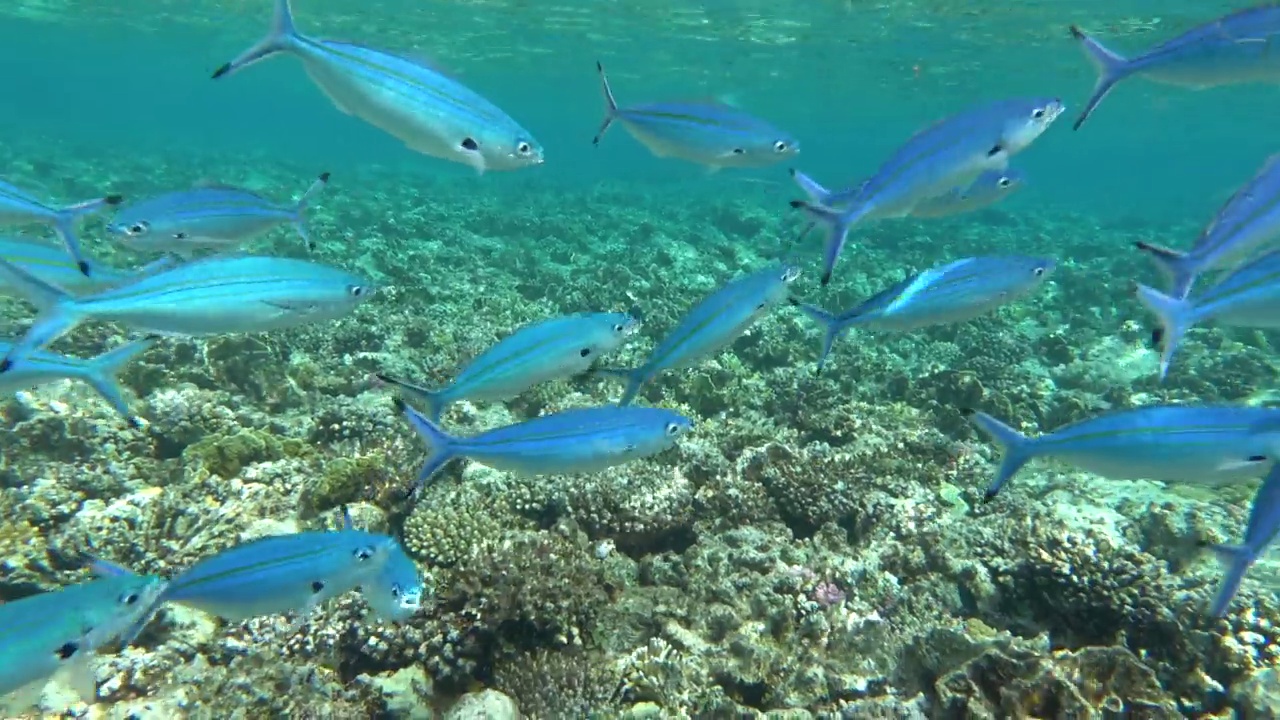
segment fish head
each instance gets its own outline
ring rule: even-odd
[[[102,600],[91,608],[86,608],[82,616],[90,627],[85,636],[92,648],[101,647],[112,638],[127,632],[131,636],[124,639],[129,642],[157,608],[157,604],[169,583],[158,576],[130,574],[103,578],[93,581],[102,587]]]
[[[368,278],[334,268],[313,264],[299,283],[291,284],[287,294],[292,297],[273,297],[272,304],[298,312],[305,312],[317,319],[342,317],[374,295],[376,288]]]
[[[1002,128],[999,143],[1008,155],[1016,154],[1032,144],[1065,110],[1065,106],[1058,98],[1029,98],[1018,100],[1012,100],[1003,104]]]
[[[1021,264],[1020,270],[1021,274],[1029,285],[1033,286],[1041,284],[1050,278],[1056,270],[1058,265],[1057,261],[1052,258],[1044,257],[1027,257]]]
[[[693,429],[694,425],[692,420],[673,412],[667,411],[662,411],[661,415],[666,416],[660,418],[664,440],[667,445],[673,445],[677,439],[687,434]]]
[[[396,622],[403,622],[421,610],[428,590],[416,565],[393,538],[387,545],[387,557],[381,570],[362,587],[363,594],[373,613],[381,619]]]
[[[801,274],[800,267],[791,265],[779,265],[764,271],[765,286],[763,295],[756,310],[761,311],[786,301],[789,296],[789,287]]]
[[[991,178],[994,189],[1000,195],[1008,194],[1022,186],[1026,180],[1025,174],[1020,171],[1013,168],[1006,168],[1003,172],[995,173]]]
[[[768,144],[768,150],[771,154],[773,160],[780,160],[798,155],[800,151],[800,142],[792,136],[783,136],[773,138]]]
[[[520,128],[513,132],[501,131],[489,133],[489,137],[479,139],[476,151],[481,157],[486,170],[515,170],[544,163],[544,150],[540,143],[530,134]]]

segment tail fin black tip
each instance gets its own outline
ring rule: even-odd
[[[227,74],[231,71],[232,67],[231,63],[229,62],[216,69],[210,79],[218,79]]]
[[[962,416],[966,417],[971,417],[976,414],[977,411],[975,409],[967,407],[963,407],[958,409]]]
[[[1086,37],[1083,31],[1079,27],[1075,25],[1071,25],[1068,29],[1072,37],[1077,40],[1081,40]]]
[[[1082,116],[1075,121],[1072,126],[1073,131],[1077,131],[1082,126],[1085,121],[1086,117]]]
[[[602,64],[598,59],[596,62],[597,71],[602,74],[604,71]]]
[[[790,304],[794,306],[801,306],[803,303],[795,297],[790,297],[790,295],[787,299]]]
[[[131,428],[136,429],[142,429],[142,422],[140,418],[136,416],[129,416],[126,420],[127,425]]]
[[[392,401],[393,406],[397,413],[401,413],[405,412],[407,407],[407,403],[403,399],[399,397],[395,397]]]
[[[103,198],[103,203],[107,205],[112,205],[112,206],[121,204],[124,200],[124,196],[119,194],[112,194]]]
[[[0,361],[0,374],[8,371],[12,368],[14,364],[12,360],[8,358],[3,359],[5,360]]]
[[[89,265],[86,261],[80,260],[82,261],[77,262],[77,266],[82,275],[89,277],[91,274],[91,269]]]
[[[987,504],[993,501],[998,495],[998,491],[988,490],[984,492],[982,503]]]
[[[320,182],[328,182],[331,176],[331,173],[326,171],[322,173],[317,177]]]
[[[789,175],[794,178],[796,175],[798,171],[794,168],[789,168],[788,171]]]
[[[823,275],[820,281],[821,286],[825,287],[829,285],[832,279],[832,274],[828,272]]]
[[[805,207],[806,205],[805,201],[799,200],[793,200],[789,201],[789,205],[794,209],[799,209]]]

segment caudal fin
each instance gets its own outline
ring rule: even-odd
[[[631,369],[613,368],[593,368],[591,372],[597,375],[607,376],[616,378],[626,383],[626,387],[621,398],[618,402],[618,406],[627,406],[637,397],[639,392],[650,378],[644,368]]]
[[[91,266],[83,254],[75,227],[82,218],[106,208],[118,205],[124,200],[119,194],[103,197],[65,207],[58,211],[54,224],[54,229],[81,273],[86,276],[90,276],[92,272]]]
[[[988,502],[996,497],[1006,483],[1035,456],[1034,446],[1035,440],[1024,435],[1013,428],[985,413],[969,409],[961,410],[977,428],[1002,448],[1003,454],[1000,465],[984,496],[984,502]]]
[[[425,408],[425,415],[430,418],[433,423],[439,424],[443,413],[451,401],[440,391],[432,391],[423,386],[398,378],[379,373],[374,376],[384,383],[394,386],[400,391],[409,395],[419,405]]]
[[[1185,253],[1160,246],[1140,241],[1135,244],[1139,250],[1147,254],[1157,268],[1168,280],[1170,287],[1168,293],[1172,298],[1183,299],[1188,295],[1199,272],[1194,263]]]
[[[1135,293],[1138,300],[1157,317],[1160,327],[1153,335],[1153,339],[1158,340],[1161,346],[1159,376],[1161,380],[1165,378],[1173,356],[1185,333],[1196,323],[1195,308],[1190,301],[1169,296],[1144,285],[1137,285]]]
[[[605,71],[601,63],[597,60],[597,69],[603,95],[606,105],[606,113],[603,121],[598,131],[593,139],[593,145],[598,145],[606,131],[607,131],[617,116],[618,110],[618,105],[611,90]]]
[[[1073,130],[1078,130],[1115,85],[1119,81],[1131,73],[1131,66],[1126,58],[1108,49],[1073,25],[1070,29],[1071,35],[1080,45],[1089,61],[1093,64],[1098,75],[1092,94],[1081,113],[1073,125]]]
[[[799,309],[807,316],[822,326],[824,331],[824,336],[822,350],[817,363],[816,375],[821,373],[835,342],[848,327],[839,316],[833,314],[817,306],[802,303],[791,297],[790,302]]]
[[[418,495],[431,479],[449,462],[457,457],[456,440],[440,428],[428,418],[397,397],[395,405],[425,441],[428,447],[428,457],[420,471],[412,495]]]
[[[793,208],[801,209],[813,221],[826,227],[828,231],[828,237],[824,251],[824,271],[820,281],[824,287],[830,283],[835,265],[841,253],[851,227],[866,215],[866,210],[860,207],[844,212],[809,202],[796,200],[790,203]]]
[[[290,50],[301,40],[293,21],[289,0],[276,0],[274,19],[270,30],[264,38],[231,61],[219,67],[212,75],[213,79],[222,78],[277,53]]]
[[[824,206],[828,204],[831,194],[829,190],[804,173],[793,168],[789,171],[791,176],[796,183],[805,194],[810,203]]]
[[[81,378],[91,386],[130,424],[136,427],[140,424],[137,418],[131,414],[118,380],[119,373],[132,361],[155,344],[157,337],[149,337],[131,342],[102,354],[84,364]]]
[[[1237,593],[1249,568],[1257,558],[1246,546],[1224,545],[1215,545],[1210,547],[1223,563],[1225,568],[1225,572],[1217,593],[1207,613],[1214,618],[1220,618],[1224,616],[1231,602]]]
[[[8,371],[18,361],[33,352],[51,343],[76,326],[80,320],[75,299],[63,290],[38,278],[10,262],[0,259],[0,279],[14,289],[41,311],[24,337],[14,344],[5,358],[0,361],[0,373]]]
[[[331,173],[324,172],[313,182],[298,201],[296,207],[296,218],[294,222],[294,226],[304,242],[308,251],[315,251],[315,243],[311,240],[306,222],[306,214],[309,204],[326,188]]]

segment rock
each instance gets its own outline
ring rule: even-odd
[[[448,711],[444,716],[444,720],[517,720],[519,714],[515,701],[508,696],[498,691],[492,689],[465,695],[455,704]]]

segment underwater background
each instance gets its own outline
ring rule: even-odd
[[[1275,333],[1203,327],[1191,333],[1163,384],[1133,283],[1160,280],[1134,242],[1188,246],[1217,207],[1276,150],[1274,86],[1243,85],[1196,92],[1130,81],[1077,133],[1069,127],[1096,77],[1066,31],[1076,23],[1119,49],[1140,50],[1233,8],[1202,0],[685,2],[295,1],[299,30],[427,56],[520,120],[544,145],[546,163],[512,173],[485,173],[425,156],[334,108],[290,58],[214,83],[211,72],[264,33],[272,10],[267,0],[13,0],[0,8],[0,177],[65,202],[117,192],[134,199],[216,179],[286,202],[323,171],[333,176],[307,216],[317,260],[372,276],[378,294],[342,320],[260,335],[164,339],[121,373],[146,427],[130,428],[85,385],[62,382],[0,401],[0,600],[10,601],[88,578],[78,559],[88,554],[162,576],[251,537],[337,526],[338,508],[349,506],[357,525],[398,535],[434,588],[428,607],[404,624],[377,623],[351,594],[322,607],[301,625],[283,616],[228,623],[170,607],[126,649],[98,657],[98,701],[75,712],[107,718],[426,717],[636,717],[1275,717],[1280,711],[1275,565],[1261,559],[1224,620],[1204,617],[1222,572],[1195,544],[1238,541],[1256,482],[1217,488],[1108,480],[1056,463],[1034,463],[992,503],[982,498],[1000,453],[960,413],[976,407],[1034,435],[1111,410],[1163,402],[1267,404],[1278,381]],[[1047,254],[1060,263],[1051,284],[1030,298],[970,322],[899,334],[852,331],[817,375],[818,330],[785,305],[714,359],[656,380],[640,398],[697,419],[696,429],[672,451],[592,475],[525,477],[458,462],[411,501],[407,498],[425,451],[374,376],[381,372],[441,386],[470,359],[524,323],[570,312],[639,310],[645,327],[609,364],[634,367],[691,305],[730,279],[783,257],[802,266],[792,294],[830,308],[846,308],[906,275],[958,257],[1005,252]],[[866,176],[912,132],[969,104],[1020,94],[1062,97],[1067,113],[1016,163],[1028,184],[997,207],[951,218],[886,220],[857,228],[831,286],[820,289],[821,239],[801,233],[788,166],[714,172],[652,155],[618,128],[592,147],[604,110],[593,62],[603,61],[620,102],[726,95],[799,137],[803,149],[788,164],[838,186]],[[458,404],[445,417],[452,432],[473,433],[556,410],[611,401],[622,391],[616,381],[590,375],[540,386],[507,403]],[[116,325],[89,323],[58,343],[59,351],[88,358],[131,337]],[[117,267],[141,266],[152,258],[116,244],[93,219],[80,234],[88,254]],[[25,301],[0,298],[0,337],[20,337],[32,318]],[[304,257],[296,236],[284,227],[252,246],[258,252]]]

